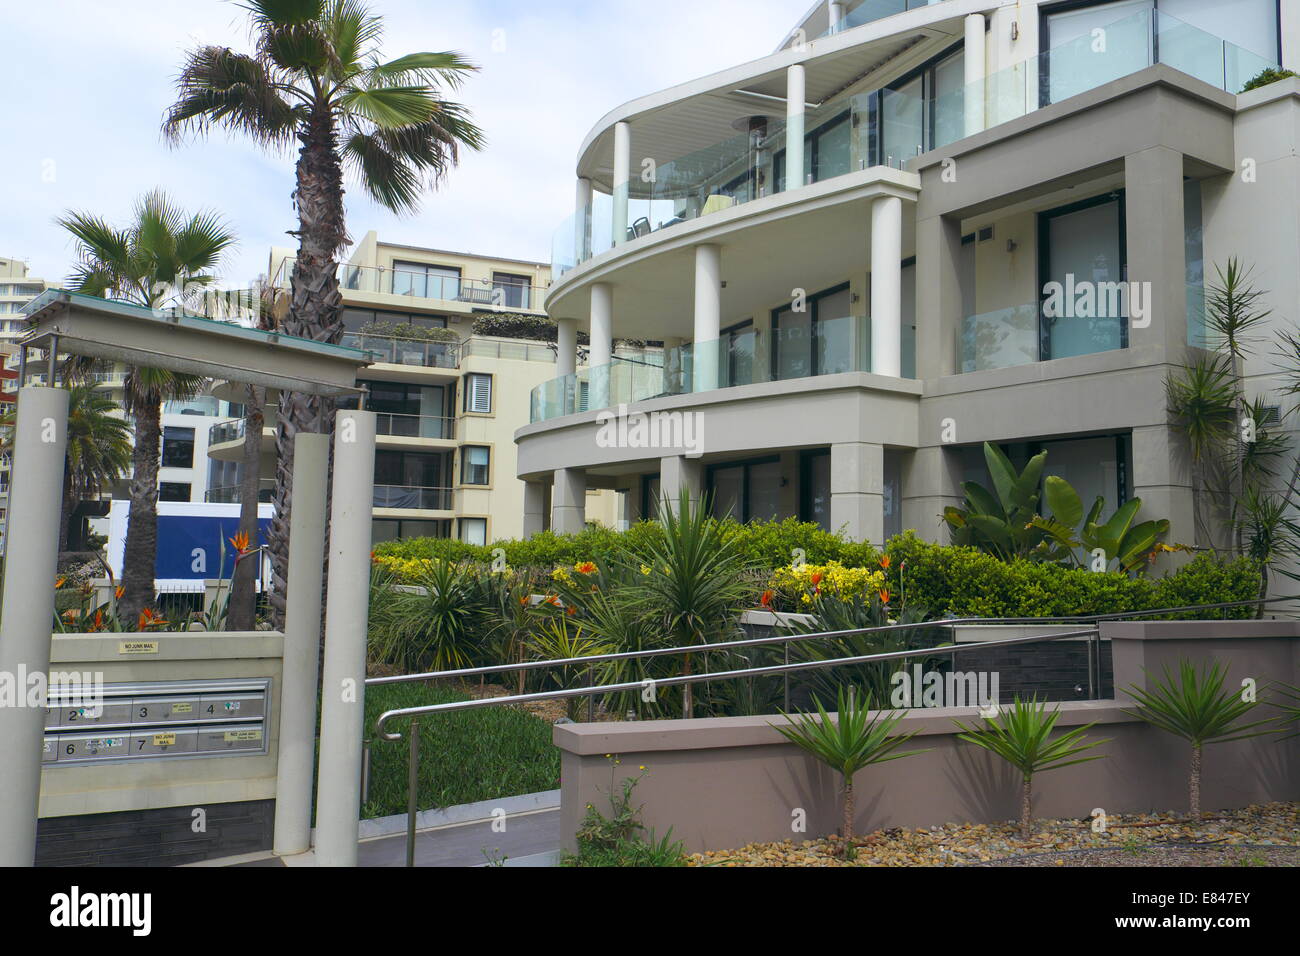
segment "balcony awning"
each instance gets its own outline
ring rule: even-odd
[[[333,396],[357,394],[356,372],[371,362],[364,351],[186,314],[159,312],[132,304],[51,288],[24,307],[28,330],[18,343],[20,349],[36,349],[95,358],[314,395]]]

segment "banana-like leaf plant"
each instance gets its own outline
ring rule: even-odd
[[[842,835],[846,857],[852,854],[855,805],[853,778],[856,772],[869,765],[919,754],[925,750],[897,752],[916,733],[892,734],[904,713],[871,712],[869,699],[859,702],[854,694],[841,687],[838,693],[836,718],[832,719],[818,699],[814,698],[817,714],[802,713],[792,716],[781,710],[789,725],[771,725],[788,740],[841,775],[843,796],[842,807]]]
[[[963,482],[964,499],[963,507],[947,506],[942,518],[949,525],[952,544],[973,546],[1008,561],[1020,557],[1029,557],[1044,550],[1045,532],[1031,524],[1038,508],[1040,482],[1047,455],[1044,451],[1031,459],[1020,473],[998,447],[986,442],[984,446],[984,457],[994,485],[992,492],[976,482]]]
[[[1063,733],[1054,739],[1050,739],[1060,712],[1059,707],[1048,712],[1045,701],[1040,703],[1036,697],[1025,703],[1016,697],[1012,707],[1003,709],[996,717],[983,717],[983,726],[967,725],[958,719],[953,721],[962,732],[957,734],[958,738],[993,753],[1007,761],[1022,774],[1022,797],[1020,831],[1022,839],[1030,837],[1032,826],[1032,779],[1035,774],[1101,758],[1107,755],[1078,756],[1108,740],[1085,741],[1086,732],[1095,725],[1088,724]]]
[[[1043,532],[1055,546],[1077,565],[1086,564],[1090,556],[1102,554],[1108,569],[1113,561],[1125,572],[1142,571],[1147,557],[1169,531],[1170,524],[1167,519],[1155,519],[1133,524],[1142,503],[1140,498],[1133,498],[1123,504],[1103,523],[1098,522],[1106,504],[1103,496],[1097,496],[1088,514],[1084,517],[1082,501],[1076,490],[1064,479],[1058,476],[1047,476],[1044,480],[1043,500],[1051,516],[1035,515],[1030,523]]]
[[[1211,661],[1198,670],[1190,660],[1182,659],[1177,679],[1165,665],[1163,679],[1151,679],[1149,689],[1130,686],[1127,693],[1138,703],[1136,708],[1125,712],[1161,729],[1187,740],[1192,746],[1189,780],[1189,801],[1191,818],[1200,818],[1200,785],[1203,749],[1207,744],[1234,741],[1276,732],[1256,729],[1274,723],[1273,719],[1241,724],[1237,723],[1257,706],[1257,700],[1247,700],[1240,691],[1226,690],[1223,686],[1227,668],[1219,661]]]

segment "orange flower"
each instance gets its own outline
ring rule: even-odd
[[[577,612],[576,611],[576,606],[571,605],[566,608],[566,614],[569,616],[575,616]]]
[[[245,532],[240,532],[228,539],[233,549],[242,555],[249,550],[249,541],[248,536]]]
[[[820,572],[815,572],[810,576],[810,580],[814,588],[818,586],[823,578],[823,574]]]
[[[891,565],[891,560],[888,554],[883,554],[880,559],[880,567],[887,570]]]
[[[138,621],[138,631],[145,631],[153,627],[165,626],[168,622],[160,615],[149,608],[144,608],[140,613]]]
[[[64,587],[66,580],[66,576],[59,576],[56,580],[56,589],[60,589]]]
[[[120,600],[124,595],[124,586],[116,586],[114,594],[115,594],[115,598]]]
[[[773,591],[769,589],[764,591],[760,599],[761,606],[765,608],[770,608],[774,597]]]
[[[549,604],[553,606],[560,607],[560,602],[557,595],[550,595],[544,600]]]
[[[590,574],[596,571],[597,567],[595,563],[590,561],[577,564],[575,569],[580,573],[585,574]]]
[[[93,622],[92,631],[98,631],[102,629],[103,625],[103,610],[97,610]]]
[[[81,614],[77,609],[70,609],[63,612],[62,616],[65,620],[70,621],[74,620]]]
[[[886,589],[882,589],[879,593],[879,597],[882,604],[888,604],[890,600],[890,592]]]
[[[528,606],[530,602],[530,598],[528,596],[520,597],[520,606],[524,607]]]

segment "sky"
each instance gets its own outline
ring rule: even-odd
[[[467,104],[489,140],[485,151],[463,153],[460,165],[414,215],[399,217],[379,207],[349,183],[346,199],[349,233],[357,241],[373,228],[384,241],[549,262],[552,235],[573,209],[576,152],[595,122],[622,102],[771,53],[810,5],[810,0],[544,0],[462,0],[444,4],[415,0],[371,0],[371,7],[385,19],[384,58],[422,51],[455,50],[482,67],[453,98]],[[246,12],[233,0],[49,0],[22,4],[5,0],[0,78],[0,256],[28,260],[32,275],[56,282],[68,276],[74,257],[73,242],[53,221],[68,209],[91,212],[124,226],[138,196],[160,186],[187,210],[212,209],[224,216],[240,240],[221,268],[220,285],[237,287],[265,272],[270,246],[293,246],[293,153],[269,154],[251,142],[220,130],[174,148],[163,141],[159,130],[185,50],[208,42],[248,50]]]

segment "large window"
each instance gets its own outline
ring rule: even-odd
[[[481,546],[487,544],[487,518],[465,517],[459,519],[460,535],[460,540],[469,544]]]
[[[462,451],[462,483],[468,485],[488,485],[490,478],[490,448],[482,446],[465,446]]]
[[[961,138],[964,134],[964,50],[958,49],[943,54],[878,92],[876,109],[879,120],[879,139],[876,158],[878,164],[897,167],[921,153]]]
[[[755,335],[752,320],[747,320],[722,330],[722,343],[726,356],[726,380],[723,386],[732,386],[750,384],[754,381],[753,370]]]
[[[380,449],[375,452],[375,482],[374,507],[434,510],[450,509],[450,478],[449,455],[445,453],[420,453]]]
[[[495,272],[492,277],[493,285],[493,304],[510,308],[527,309],[531,308],[531,281],[529,276]]]
[[[439,439],[451,438],[453,433],[452,422],[448,407],[448,389],[443,386],[422,386],[400,383],[373,381],[363,381],[358,384],[368,387],[367,408],[377,413],[378,433],[382,435]]]
[[[770,520],[779,516],[781,489],[785,483],[781,471],[781,461],[777,458],[756,461],[713,466],[708,469],[708,489],[712,496],[713,514],[719,518],[732,517],[739,521]]]
[[[458,268],[411,262],[396,261],[393,263],[392,294],[454,301],[460,299],[460,282],[461,272]]]
[[[848,284],[844,284],[809,298],[802,311],[796,311],[792,305],[775,311],[772,316],[772,379],[780,380],[838,373],[853,370],[853,348],[854,320],[851,313],[851,297]]]
[[[1123,192],[1117,192],[1039,214],[1039,269],[1041,285],[1040,357],[1043,361],[1128,347],[1126,301],[1121,291],[1126,280]]]
[[[163,430],[163,438],[161,462],[163,467],[189,468],[193,466],[195,435],[195,429],[166,426]]]
[[[191,498],[191,491],[192,487],[190,483],[170,482],[160,482],[158,500],[166,502],[189,502]]]
[[[367,327],[382,326],[399,326],[408,325],[426,328],[447,328],[447,320],[445,316],[440,316],[380,310],[345,308],[343,312],[343,323],[345,332],[356,333]]]
[[[828,448],[804,453],[801,459],[800,504],[800,521],[816,522],[823,530],[831,530],[831,491],[830,480],[831,454]]]

